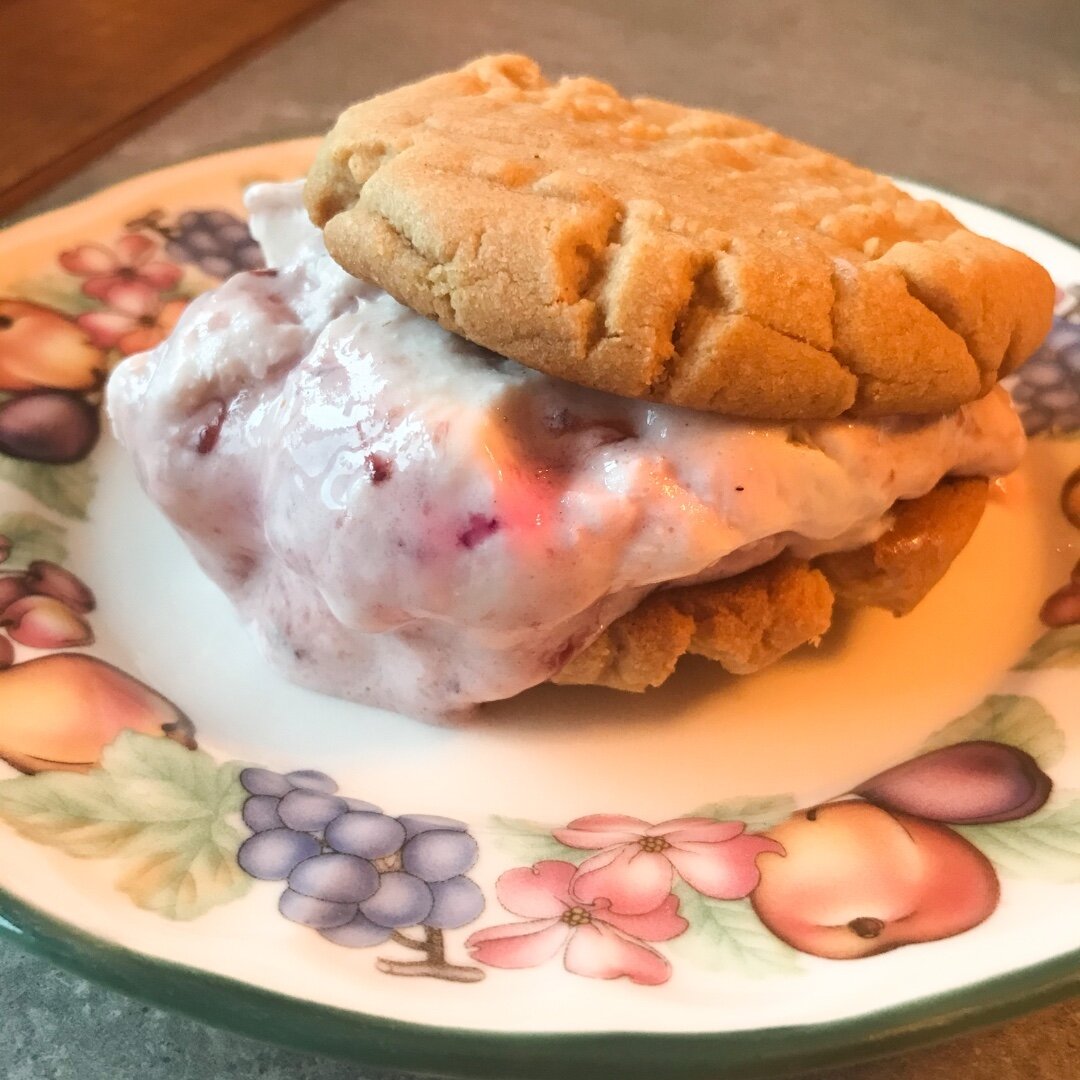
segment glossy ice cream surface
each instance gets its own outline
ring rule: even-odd
[[[166,343],[121,365],[110,380],[107,403],[118,436],[133,456],[143,486],[184,535],[208,574],[228,593],[288,677],[317,689],[415,715],[446,716],[544,681],[602,628],[658,585],[731,575],[789,548],[806,555],[859,545],[881,534],[893,501],[922,495],[947,474],[999,475],[1014,468],[1023,453],[1023,433],[1003,390],[940,419],[757,424],[607,395],[551,379],[455,337],[335,265],[303,213],[299,184],[257,186],[248,195],[253,227],[273,270],[240,274],[193,302]]]

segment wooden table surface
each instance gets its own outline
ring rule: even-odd
[[[1080,242],[1080,14],[1075,0],[673,0],[346,0],[301,24],[322,3],[285,0],[0,0],[0,103],[6,131],[0,158],[0,197],[12,217],[56,206],[130,175],[212,150],[319,131],[350,101],[486,51],[516,49],[531,52],[552,69],[596,73],[625,89],[738,111],[876,168],[938,185],[1011,210]],[[133,1002],[49,966],[0,944],[0,1075],[7,1080],[356,1080],[366,1075],[356,1067],[263,1045]],[[1080,1075],[1080,1007],[1073,1001],[949,1043],[885,1061],[823,1073],[827,1080],[1076,1080]]]
[[[0,41],[4,42],[2,75],[4,126],[3,150],[0,154],[0,215],[8,213],[202,88],[259,48],[264,48],[314,12],[329,6],[326,0],[156,0],[8,0],[0,5]]]

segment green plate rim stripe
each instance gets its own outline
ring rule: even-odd
[[[372,1066],[425,1074],[484,1080],[595,1080],[599,1070],[617,1070],[621,1080],[769,1080],[828,1065],[836,1067],[915,1048],[1007,1019],[1080,993],[1080,949],[975,984],[845,1020],[810,1025],[723,1032],[630,1032],[618,1031],[517,1033],[444,1027],[401,1021],[314,1003],[108,943],[46,913],[0,887],[0,936],[75,973],[133,996],[253,1038],[348,1059]]]

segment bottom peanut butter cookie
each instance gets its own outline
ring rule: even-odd
[[[749,674],[771,664],[804,643],[816,643],[830,627],[834,604],[881,607],[899,616],[912,610],[940,579],[973,534],[985,506],[988,484],[984,478],[947,479],[921,498],[896,503],[891,526],[878,540],[855,550],[822,556],[812,563],[783,555],[761,566],[721,581],[657,591],[616,621],[551,679],[558,684],[598,685],[638,692],[663,683],[674,671],[680,657],[687,653],[705,656],[733,674]]]

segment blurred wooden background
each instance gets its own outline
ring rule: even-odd
[[[331,5],[327,0],[13,0],[0,0],[0,109],[4,130],[0,150],[0,215],[6,213],[213,81],[223,72],[293,29],[303,19]]]

